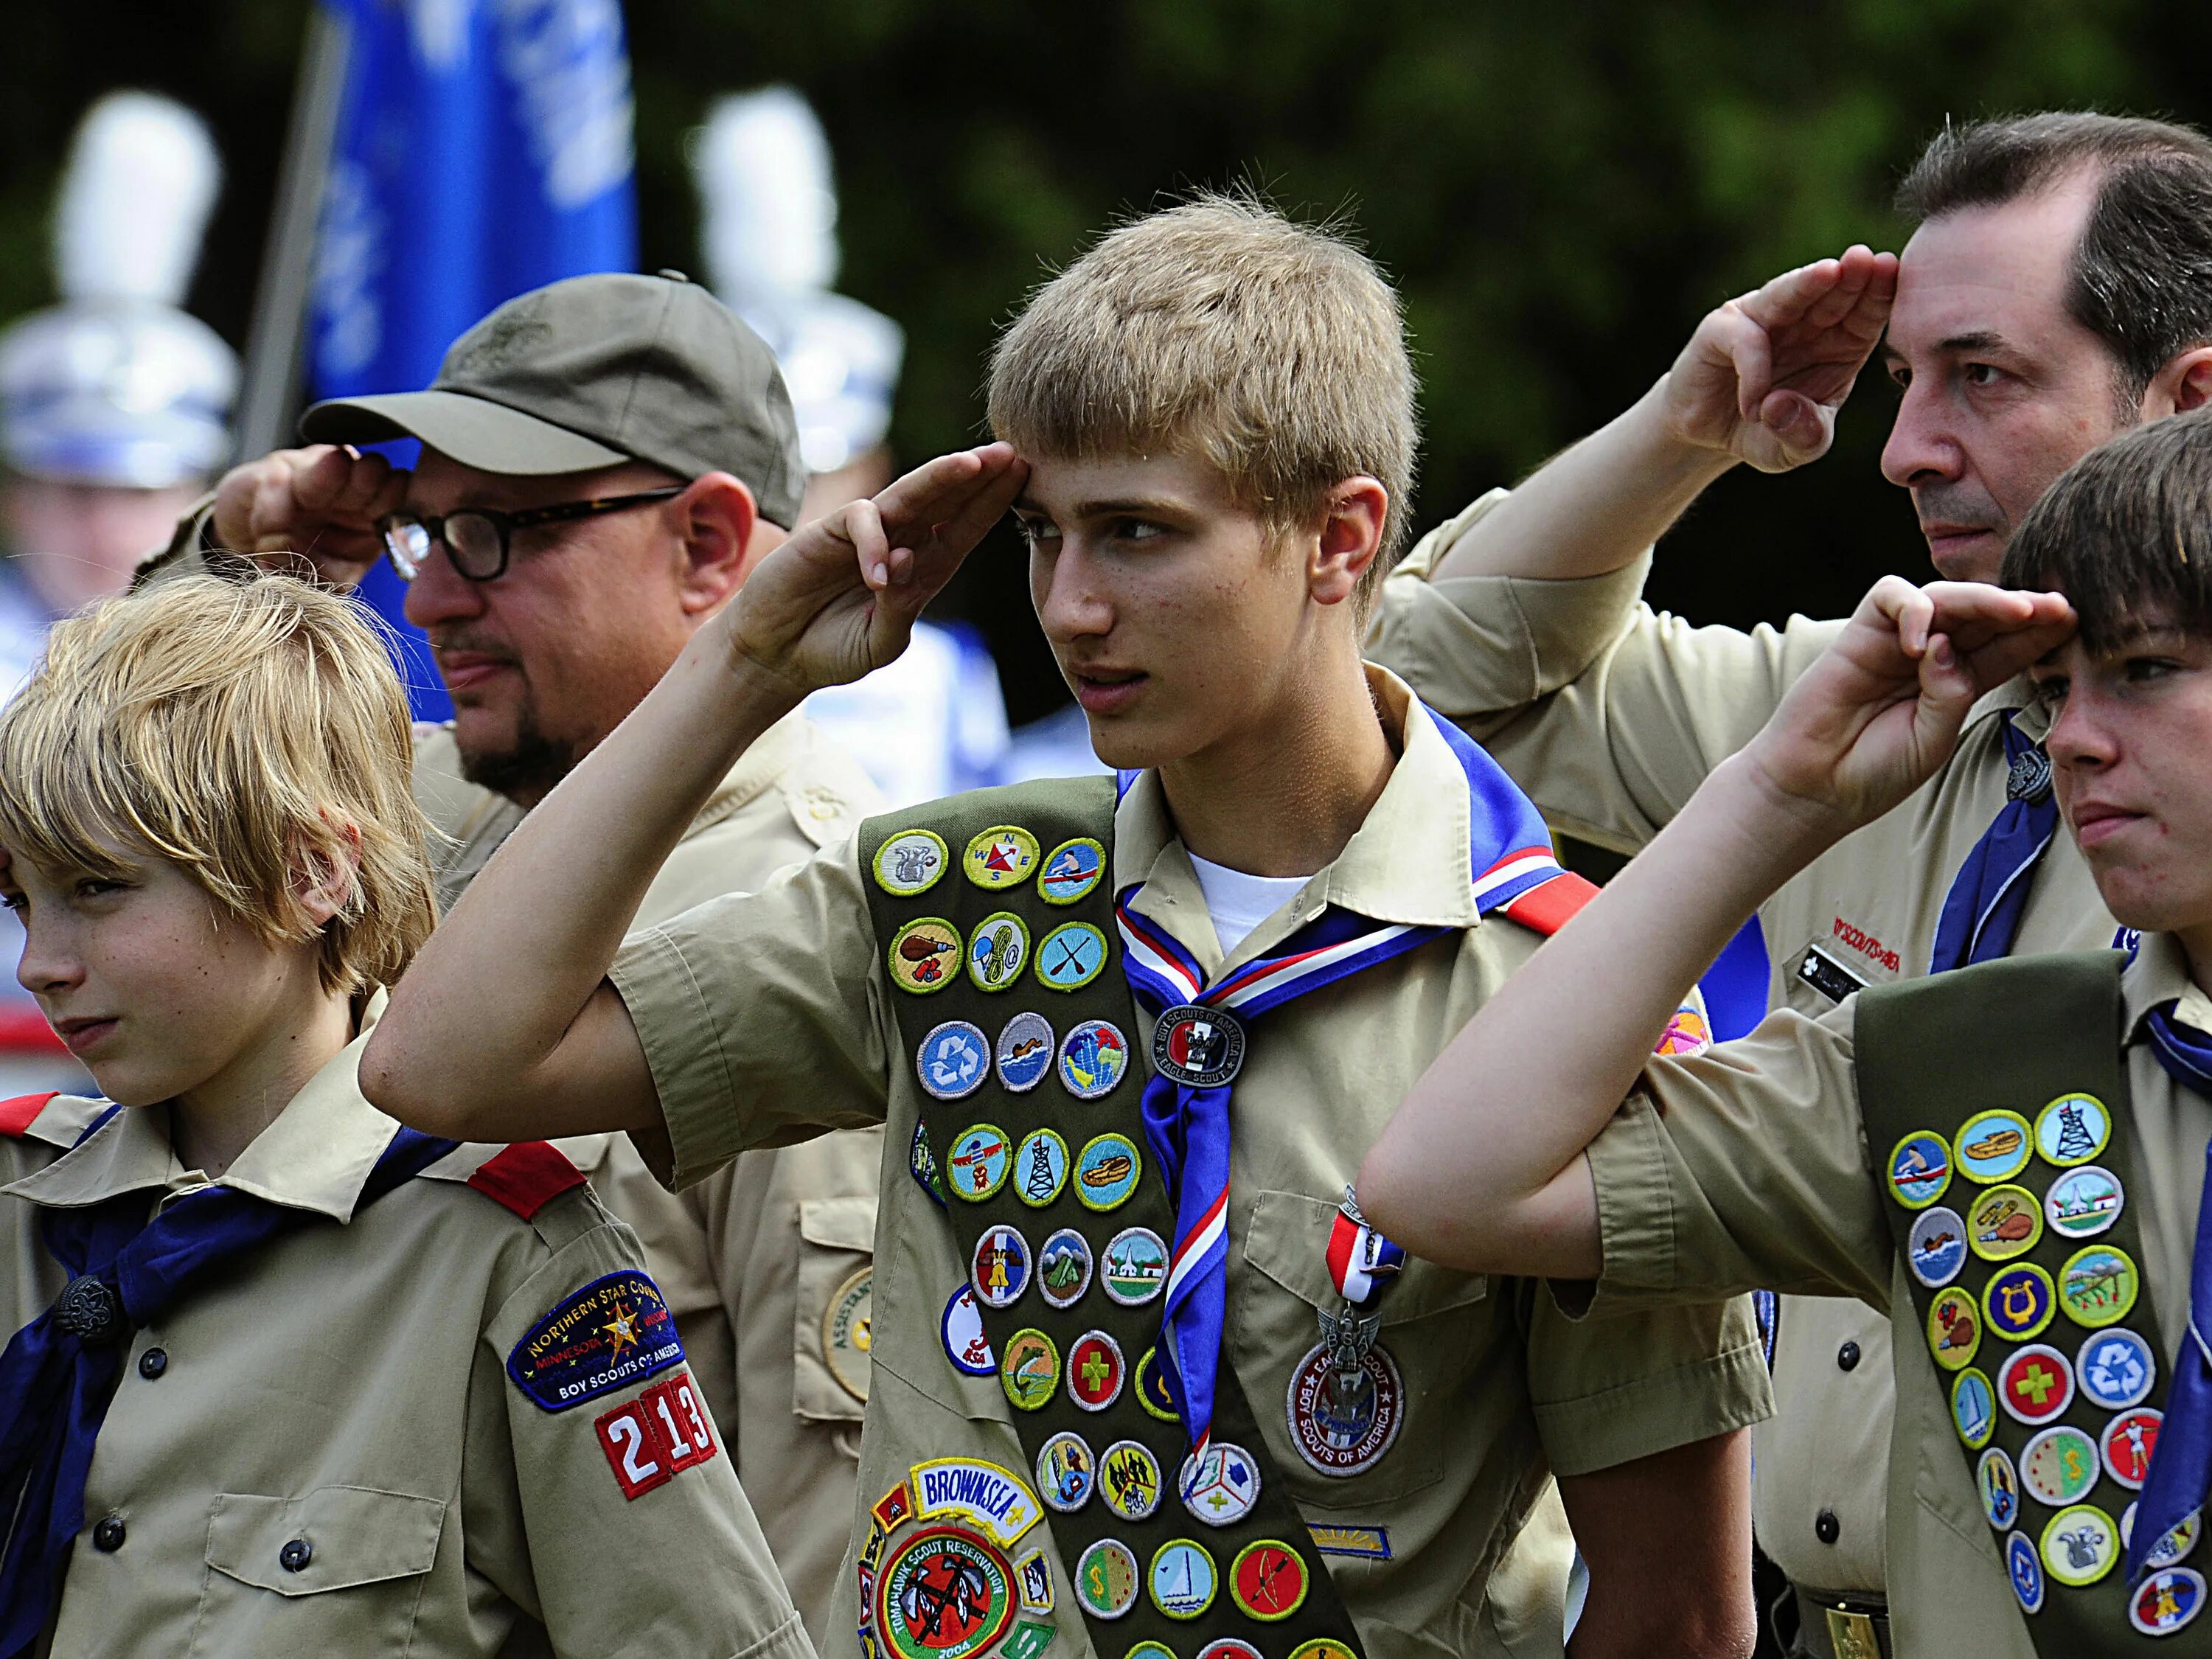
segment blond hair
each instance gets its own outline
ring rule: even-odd
[[[288,577],[265,576],[240,583],[206,577],[176,580],[106,602],[53,628],[41,666],[0,714],[0,846],[40,863],[124,879],[137,854],[174,861],[206,891],[217,908],[273,944],[321,939],[319,973],[325,990],[349,993],[395,981],[436,920],[423,817],[410,793],[412,732],[404,696],[378,633],[346,598]],[[345,867],[350,831],[358,832],[358,872],[338,916],[319,927],[301,902],[301,872]]]
[[[1370,259],[1333,228],[1297,224],[1251,197],[1209,193],[1115,228],[1038,291],[996,344],[989,373],[988,416],[994,434],[1033,454],[1080,459],[1163,450],[1200,457],[1227,477],[1237,496],[1285,534],[1316,525],[1329,488],[1362,473],[1379,480],[1390,497],[1380,550],[1359,590],[1362,615],[1401,547],[1417,442],[1415,386],[1396,295]]]

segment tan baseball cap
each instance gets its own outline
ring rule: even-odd
[[[562,280],[504,303],[454,342],[428,391],[324,400],[305,411],[299,429],[307,441],[356,444],[411,436],[464,465],[487,472],[532,476],[581,471],[640,459],[689,480],[717,470],[732,474],[752,489],[761,517],[788,529],[795,523],[805,480],[791,401],[772,352],[756,333],[708,292],[672,271],[659,275],[597,274]]]

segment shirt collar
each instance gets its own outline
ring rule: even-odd
[[[2143,1039],[2143,1023],[2153,1010],[2167,1003],[2176,1004],[2173,1018],[2212,1040],[2212,999],[2191,977],[2187,956],[2177,937],[2168,933],[2145,933],[2135,957],[2124,972],[2122,986],[2124,1023],[2130,1044]]]

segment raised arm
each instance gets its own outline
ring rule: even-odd
[[[816,688],[854,680],[900,654],[921,611],[1011,502],[1026,473],[1009,447],[998,445],[939,458],[866,500],[804,527],[763,559],[733,603],[698,631],[655,690],[527,817],[495,855],[404,977],[362,1059],[363,1091],[385,1111],[428,1132],[487,1141],[655,1127],[658,1103],[639,1038],[605,975],[653,876],[714,787],[753,741]]]
[[[1973,701],[2061,642],[2072,625],[2063,599],[1959,583],[1917,587],[1888,576],[1870,592],[1827,653],[1796,683],[1761,733],[1716,770],[1684,811],[1590,905],[1507,982],[1427,1071],[1368,1157],[1358,1180],[1362,1204],[1376,1224],[1417,1255],[1464,1270],[1591,1279],[1602,1267],[1594,1187],[1581,1156],[1629,1092],[1681,996],[1760,902],[1836,840],[1900,802],[1947,758]]]

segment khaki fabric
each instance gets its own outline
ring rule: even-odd
[[[359,1095],[356,1043],[320,1072],[217,1183],[326,1218],[272,1242],[132,1337],[122,1380],[99,1436],[85,1492],[88,1529],[111,1516],[125,1525],[121,1547],[104,1553],[82,1536],[71,1553],[50,1650],[54,1659],[378,1654],[770,1655],[801,1659],[811,1650],[727,1455],[719,1455],[627,1501],[593,1422],[678,1370],[553,1413],[533,1403],[504,1373],[507,1353],[539,1319],[599,1278],[644,1265],[636,1241],[583,1185],[550,1200],[528,1221],[463,1182],[497,1148],[465,1146],[374,1205],[355,1209],[362,1183],[398,1127]],[[64,1278],[40,1241],[40,1212],[141,1192],[154,1210],[208,1183],[173,1156],[164,1109],[123,1109],[77,1146],[106,1103],[64,1097],[49,1103],[24,1137],[0,1142],[0,1318],[16,1329],[51,1304]],[[305,1567],[288,1571],[278,1555],[295,1538],[313,1547]],[[167,1362],[150,1376],[139,1361],[157,1347]]]
[[[1648,558],[1612,575],[1565,582],[1497,578],[1430,579],[1436,560],[1500,499],[1499,490],[1425,538],[1386,583],[1370,652],[1403,674],[1433,708],[1478,738],[1559,830],[1620,851],[1635,851],[1678,811],[1715,765],[1756,734],[1795,678],[1823,651],[1842,624],[1793,617],[1783,630],[1694,628],[1638,601]],[[1831,849],[1762,906],[1758,915],[1771,964],[1769,1005],[1816,1016],[1836,1005],[1804,975],[1831,963],[1863,983],[1879,984],[1926,973],[1944,897],[1958,868],[2006,801],[2002,720],[2014,710],[2029,736],[2042,733],[2024,678],[1993,691],[1974,708],[1951,762],[1903,806]],[[1887,1322],[1850,1300],[1784,1301],[1775,1339],[1776,1416],[1756,1431],[1754,1524],[1762,1547],[1796,1583],[1826,1589],[1879,1592],[1884,1586],[1882,1455],[1893,1407]],[[2020,954],[2106,947],[2116,931],[2071,841],[2061,833],[2038,866],[2014,950]],[[1836,1520],[1835,1541],[1822,1541],[1815,1529],[1823,1513]],[[1859,1350],[1854,1368],[1838,1363],[1847,1343]]]
[[[1465,779],[1449,748],[1395,678],[1376,671],[1370,681],[1403,750],[1389,783],[1341,855],[1223,963],[1190,862],[1171,826],[1156,774],[1140,776],[1117,809],[1111,878],[1118,888],[1141,879],[1143,913],[1186,942],[1208,973],[1266,953],[1331,902],[1383,920],[1465,929],[1285,1006],[1258,1030],[1237,1085],[1228,1234],[1227,1353],[1309,1522],[1387,1528],[1390,1560],[1329,1562],[1371,1659],[1559,1652],[1567,1541],[1546,1498],[1549,1473],[1584,1474],[1742,1426],[1767,1410],[1767,1384],[1743,1304],[1672,1310],[1655,1320],[1581,1325],[1561,1317],[1532,1282],[1468,1277],[1414,1262],[1383,1304],[1382,1340],[1404,1373],[1411,1407],[1396,1445],[1373,1469],[1345,1481],[1310,1474],[1290,1443],[1282,1403],[1292,1370],[1316,1342],[1316,1310],[1335,1304],[1322,1251],[1341,1193],[1406,1088],[1539,941],[1510,921],[1479,924],[1471,885]],[[939,1315],[967,1277],[941,1212],[907,1170],[921,1091],[898,1033],[855,852],[848,843],[747,896],[720,900],[627,942],[611,975],[639,1030],[668,1123],[679,1184],[698,1180],[744,1147],[862,1123],[886,1123],[872,1398],[861,1453],[863,1500],[889,1491],[925,1459],[979,1456],[1030,1479],[998,1381],[957,1373],[940,1344]],[[858,1590],[849,1561],[839,1581],[826,1651],[854,1653]],[[1057,1654],[1093,1651],[1063,1573],[1056,1576]],[[1135,1078],[1101,1106],[1137,1133]],[[1054,1015],[1047,995],[1027,981],[1006,1001]],[[1510,1572],[1492,1576],[1519,1538],[1543,1559],[1516,1553]]]
[[[2034,1650],[1972,1484],[1882,1206],[1876,1159],[1864,1141],[1854,1066],[1851,1001],[1814,1018],[1785,1008],[1748,1037],[1689,1060],[1652,1061],[1638,1091],[1587,1154],[1597,1191],[1605,1264],[1592,1313],[1702,1300],[1759,1285],[1807,1295],[1852,1296],[1891,1318],[1898,1406],[1886,1468],[1890,1613],[1900,1656],[1972,1650],[1979,1659],[2033,1659]],[[2187,1327],[2190,1273],[2212,1104],[2173,1084],[2143,1036],[2143,1017],[2158,1004],[2178,998],[2179,1019],[2212,1033],[2212,1002],[2191,981],[2178,940],[2152,934],[2123,978],[2129,1083],[2140,1147],[2130,1202],[2139,1206],[2145,1279],[2171,1362]]]

